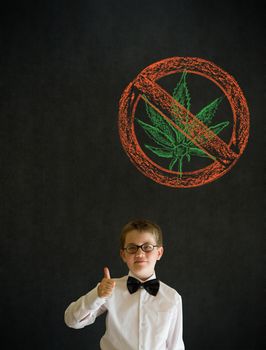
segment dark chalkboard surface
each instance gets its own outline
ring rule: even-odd
[[[184,341],[188,350],[259,350],[263,348],[262,339],[262,291],[263,177],[263,162],[264,158],[263,137],[265,85],[263,81],[264,40],[262,11],[254,1],[236,5],[234,1],[123,1],[119,0],[99,1],[84,0],[68,1],[42,1],[10,3],[2,12],[1,49],[1,123],[0,127],[1,157],[1,301],[2,343],[5,349],[98,349],[101,336],[104,331],[104,317],[100,317],[94,325],[81,330],[72,330],[66,327],[63,320],[64,311],[70,302],[94,287],[101,278],[103,266],[109,266],[112,276],[118,277],[128,272],[119,257],[119,235],[121,227],[132,218],[147,218],[156,222],[163,228],[165,253],[156,270],[161,280],[175,288],[182,295],[184,314]],[[154,182],[139,172],[126,155],[120,143],[118,128],[118,109],[120,96],[127,85],[147,66],[157,61],[174,56],[198,57],[211,61],[235,77],[243,92],[249,105],[251,125],[249,143],[244,153],[231,171],[217,181],[196,188],[174,189]],[[209,91],[207,87],[196,90],[198,104],[204,103]]]

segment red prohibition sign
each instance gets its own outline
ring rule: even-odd
[[[233,77],[211,62],[203,59],[190,57],[175,57],[162,60],[147,67],[127,86],[121,97],[119,105],[119,130],[121,142],[125,151],[135,166],[146,176],[163,185],[178,188],[194,187],[203,185],[219,178],[229,171],[242,154],[247,144],[249,133],[249,112],[246,100],[239,86]],[[190,172],[183,172],[181,177],[179,172],[163,168],[150,159],[143,151],[139,144],[135,134],[134,122],[135,114],[140,98],[148,103],[179,131],[192,141],[194,145],[204,151],[214,160],[209,166]],[[228,144],[226,143],[194,115],[178,102],[165,90],[157,83],[159,79],[172,74],[185,72],[205,77],[210,80],[219,87],[227,98],[231,107],[234,121],[231,138]],[[174,116],[181,126],[186,124],[186,131],[173,122],[174,109],[179,112]]]

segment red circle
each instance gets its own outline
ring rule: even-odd
[[[150,65],[143,70],[127,87],[122,94],[119,105],[119,132],[122,145],[133,164],[146,176],[158,183],[175,188],[200,186],[215,180],[227,173],[237,161],[245,149],[248,140],[249,132],[249,112],[246,100],[239,86],[233,77],[211,62],[203,59],[190,57],[175,57],[165,59]],[[195,171],[187,172],[182,172],[182,178],[179,172],[166,169],[153,162],[142,150],[137,140],[134,129],[134,121],[135,113],[140,97],[140,93],[136,89],[136,83],[140,77],[144,77],[154,82],[163,77],[172,74],[181,73],[185,70],[189,73],[200,75],[210,80],[218,86],[226,96],[230,104],[233,114],[234,123],[231,138],[227,148],[235,153],[235,157],[225,164],[215,161],[207,167]]]

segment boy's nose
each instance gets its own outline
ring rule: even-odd
[[[144,253],[142,249],[140,248],[142,247],[138,247],[138,249],[136,253],[134,254],[137,256],[142,256]]]

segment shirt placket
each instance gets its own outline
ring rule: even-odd
[[[146,326],[145,321],[145,315],[144,310],[145,298],[147,293],[143,287],[140,287],[139,300],[139,350],[147,350],[149,349],[145,349],[145,326]]]

